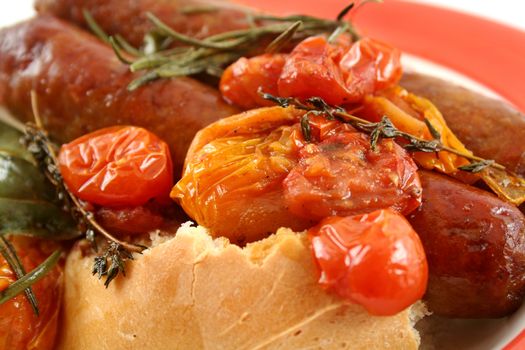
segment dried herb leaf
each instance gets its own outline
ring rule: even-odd
[[[93,33],[101,40],[109,44],[110,42],[109,37],[104,31],[98,24],[93,17],[90,12],[84,9],[83,9],[82,13],[85,21],[88,26]]]
[[[284,47],[291,42],[295,34],[299,29],[302,24],[301,20],[294,23],[287,29],[270,43],[267,47],[265,51],[267,53],[275,53],[280,51]]]
[[[494,160],[484,160],[477,162],[473,162],[467,165],[461,166],[458,169],[469,172],[473,173],[477,173],[483,170],[488,167],[492,166],[494,164]]]
[[[424,118],[424,121],[433,139],[437,140],[441,140],[441,135],[435,128],[430,121],[426,118]]]
[[[300,122],[302,133],[304,138],[306,142],[310,142],[311,140],[311,129],[310,122],[308,117],[308,113],[307,113],[301,118]]]
[[[125,260],[133,260],[133,257],[131,253],[119,244],[115,242],[110,242],[108,247],[103,255],[95,257],[92,272],[93,275],[98,275],[99,279],[106,275],[106,279],[104,283],[106,289],[113,280],[121,273],[125,276]]]
[[[352,2],[351,3],[342,9],[339,13],[336,18],[337,21],[342,21],[347,14],[354,8],[355,4],[356,3]]]

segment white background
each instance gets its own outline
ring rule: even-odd
[[[414,1],[432,4],[451,8],[465,11],[495,20],[525,30],[525,2],[518,0],[414,0]],[[0,0],[0,26],[6,25],[31,16],[33,12],[32,5],[34,0]]]

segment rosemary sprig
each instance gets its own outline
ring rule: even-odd
[[[107,43],[109,43],[109,37],[104,31],[98,24],[89,11],[85,9],[82,10],[82,11],[84,19],[85,19],[86,23],[92,32],[103,41]]]
[[[0,253],[4,258],[15,274],[18,281],[26,275],[24,267],[17,254],[15,249],[9,240],[2,235],[0,235]],[[35,295],[30,285],[18,291],[14,296],[18,294],[23,290],[29,303],[30,304],[35,315],[39,315],[38,303]],[[0,294],[0,305],[2,302],[1,300],[2,298]],[[5,301],[9,299],[11,298],[6,298]],[[10,286],[8,289],[12,287]],[[13,292],[9,293],[9,295]]]
[[[7,301],[21,293],[23,291],[31,290],[31,286],[46,275],[56,264],[60,257],[61,253],[60,251],[56,251],[52,254],[43,262],[37,267],[35,269],[19,278],[6,289],[0,293],[0,305]],[[38,316],[38,308],[36,313]]]
[[[31,97],[35,124],[30,123],[26,124],[25,130],[25,134],[22,141],[33,156],[42,172],[55,187],[57,191],[57,197],[62,203],[65,210],[69,211],[78,223],[79,229],[85,233],[88,240],[93,243],[95,234],[100,234],[110,242],[107,252],[102,255],[95,258],[95,265],[100,265],[100,260],[111,261],[111,271],[101,271],[99,278],[107,274],[106,284],[106,288],[119,272],[125,273],[124,262],[132,258],[132,253],[141,253],[146,247],[129,243],[118,239],[105,230],[96,220],[93,213],[88,210],[81,200],[76,197],[67,187],[63,180],[58,167],[58,163],[54,144],[50,141],[46,131],[44,129],[38,111],[36,94],[32,90]]]
[[[341,107],[328,105],[322,98],[314,97],[301,101],[295,98],[287,98],[277,97],[259,90],[260,95],[265,99],[273,102],[282,107],[293,106],[312,114],[323,115],[329,119],[336,119],[344,123],[349,124],[357,129],[370,135],[371,148],[375,151],[378,141],[382,139],[400,138],[408,142],[403,147],[409,151],[416,152],[426,152],[431,153],[443,151],[453,153],[468,160],[472,163],[459,169],[471,172],[478,172],[487,167],[490,167],[501,170],[505,170],[504,166],[492,160],[487,160],[480,157],[451,148],[443,144],[440,140],[440,136],[436,129],[432,126],[428,120],[425,122],[434,140],[427,140],[399,130],[393,124],[387,116],[383,116],[382,120],[378,122],[371,122],[348,113]],[[306,121],[301,119],[301,129],[304,131],[310,128],[305,125]],[[306,141],[310,136],[308,132],[304,136]]]
[[[140,76],[129,84],[128,89],[133,90],[147,83],[157,79],[205,73],[214,76],[221,76],[223,68],[245,55],[261,52],[260,48],[269,43],[266,52],[278,52],[284,49],[291,42],[296,42],[309,36],[321,34],[332,34],[329,39],[334,40],[343,33],[348,33],[354,40],[360,37],[351,23],[345,21],[345,17],[356,6],[352,3],[342,10],[334,21],[311,16],[297,15],[282,17],[248,14],[246,19],[249,24],[248,28],[221,33],[202,39],[190,37],[173,29],[151,13],[145,14],[154,26],[153,30],[145,36],[144,41],[145,45],[141,50],[137,50],[120,37],[112,38],[105,33],[88,12],[84,10],[84,15],[86,22],[92,31],[102,40],[112,45],[117,56],[123,63],[128,64],[132,72],[145,71],[144,75]],[[179,42],[184,46],[173,48],[168,48],[174,42]],[[133,61],[123,55],[122,51],[132,56]],[[206,12],[217,10],[207,7]],[[195,13],[191,8],[189,13]]]
[[[272,41],[266,48],[265,53],[275,53],[281,51],[293,38],[296,33],[302,25],[302,21],[295,22],[287,29]]]

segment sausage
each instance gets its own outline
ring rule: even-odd
[[[87,9],[100,26],[110,35],[119,34],[136,47],[140,46],[146,33],[153,29],[153,26],[146,16],[146,12],[151,12],[165,23],[177,31],[192,37],[202,38],[219,33],[248,27],[246,11],[238,5],[233,5],[220,0],[195,1],[189,0],[136,0],[132,1],[126,0],[36,0],[35,7],[40,14],[50,14],[75,23],[86,28],[87,26],[81,10]],[[191,8],[199,8],[203,10],[190,13],[184,11]]]
[[[419,172],[423,190],[422,206],[407,217],[421,239],[428,259],[430,276],[428,288],[425,298],[430,310],[440,315],[469,318],[505,316],[518,308],[521,304],[525,295],[525,216],[514,206],[502,201],[488,192],[469,186],[447,177],[427,171]]]
[[[441,112],[452,130],[465,145],[477,155],[489,159],[493,159],[506,166],[511,170],[525,177],[525,124],[525,116],[512,108],[505,102],[482,96],[464,88],[434,77],[413,73],[405,73],[400,84],[409,91],[427,98],[433,102]]]
[[[39,112],[46,128],[54,139],[62,144],[94,130],[111,125],[128,124],[145,127],[169,143],[176,174],[180,174],[188,146],[198,130],[216,120],[237,113],[236,109],[224,103],[216,90],[190,78],[163,79],[131,92],[126,87],[136,76],[129,72],[128,67],[117,60],[112,50],[94,37],[54,17],[42,16],[0,31],[0,101],[15,115],[25,121],[33,121],[30,98],[30,90],[37,92]]]

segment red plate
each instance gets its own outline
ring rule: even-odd
[[[382,40],[395,46],[408,53],[427,59],[456,71],[491,89],[525,112],[525,32],[489,20],[450,10],[411,2],[386,0],[381,4],[369,4],[359,9],[352,21],[362,34]],[[301,1],[267,0],[237,0],[237,2],[276,14],[287,14],[298,13],[334,19],[337,14],[350,1],[338,0],[305,0]],[[525,329],[517,337],[505,346],[504,350],[514,350],[525,349]]]

